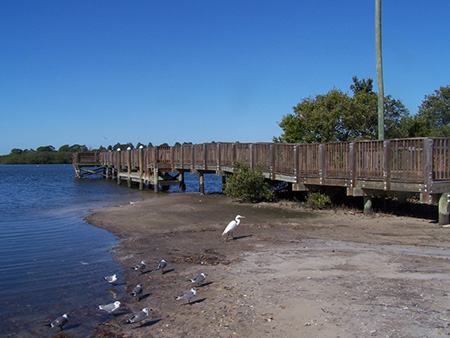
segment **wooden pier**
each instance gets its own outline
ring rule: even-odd
[[[261,163],[265,168],[265,175],[268,180],[290,182],[294,191],[313,191],[325,187],[345,187],[348,196],[364,196],[364,211],[370,211],[372,197],[394,195],[402,198],[409,194],[419,194],[421,203],[439,203],[439,224],[449,224],[450,162],[450,138],[409,138],[407,139],[379,140],[318,144],[252,143],[210,143],[121,150],[106,152],[74,153],[73,164],[78,178],[94,174],[117,180],[118,184],[126,180],[129,187],[135,181],[141,190],[146,185],[152,186],[155,192],[171,185],[178,185],[183,192],[184,187],[184,172],[199,174],[200,192],[204,193],[204,173],[212,173],[224,177],[233,173],[235,161],[246,163],[253,169]]]

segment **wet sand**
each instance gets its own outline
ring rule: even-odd
[[[345,210],[306,212],[295,203],[261,204],[245,204],[234,202],[220,194],[203,195],[192,194],[161,194],[138,203],[106,208],[97,211],[87,218],[88,222],[118,235],[120,239],[115,250],[116,260],[126,267],[127,292],[139,284],[145,289],[139,302],[127,294],[120,300],[124,306],[94,333],[94,337],[375,337],[442,337],[450,334],[450,231],[429,220],[384,215],[364,216],[358,212]],[[200,273],[207,273],[207,280],[197,288],[197,295],[190,302],[175,299],[193,286],[190,280]],[[238,214],[245,216],[235,233],[235,239],[227,242],[221,236],[223,229]],[[149,318],[141,324],[125,324],[129,316],[145,307],[152,308]],[[129,268],[143,260],[148,263],[142,274]],[[169,264],[163,273],[154,270],[162,258]]]

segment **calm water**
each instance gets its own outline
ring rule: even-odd
[[[116,294],[120,297],[123,292],[124,284],[121,266],[115,263],[109,250],[115,246],[116,238],[108,232],[89,225],[82,220],[90,210],[121,202],[136,201],[153,195],[152,191],[146,190],[130,189],[102,179],[74,179],[74,171],[72,165],[0,165],[0,337],[49,337],[58,332],[43,325],[64,313],[69,313],[71,317],[69,322],[65,327],[65,331],[75,337],[87,337],[97,324],[110,318],[96,310],[98,305],[113,302]],[[205,175],[205,184],[206,192],[220,192],[221,179],[213,175]],[[188,174],[185,178],[187,192],[198,191],[198,176]],[[113,288],[101,278],[114,273],[118,274],[120,283]],[[170,191],[177,191],[176,187],[171,187]]]

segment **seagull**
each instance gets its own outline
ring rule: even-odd
[[[188,302],[189,304],[191,300],[196,294],[196,289],[195,287],[191,289],[191,290],[176,298],[176,300],[184,299],[188,300]]]
[[[231,235],[231,237],[234,238],[233,235],[233,233],[236,228],[240,223],[240,218],[246,218],[243,216],[237,215],[235,218],[235,220],[232,220],[227,226],[224,231],[222,235],[223,237],[226,233],[226,240],[228,240],[228,235],[232,234]]]
[[[197,283],[200,284],[206,280],[206,274],[204,273],[202,273],[198,275],[195,278],[191,279],[192,284],[193,283]]]
[[[129,324],[141,322],[146,319],[149,315],[149,312],[152,310],[148,308],[145,308],[140,311],[136,313],[131,317],[127,320],[128,325]]]
[[[120,301],[114,301],[116,302],[104,305],[100,305],[97,307],[101,310],[105,311],[109,313],[112,313],[119,308],[121,304]]]
[[[114,275],[108,276],[103,277],[103,279],[109,283],[113,283],[117,281],[117,276],[115,273]]]
[[[140,286],[142,285],[137,285],[131,293],[132,296],[137,298],[138,301],[140,301],[140,295],[143,291],[142,287]]]
[[[140,271],[142,274],[144,270],[146,266],[146,265],[145,261],[141,261],[140,263],[133,267],[131,268],[137,271]]]
[[[160,263],[159,263],[157,268],[155,269],[157,270],[161,270],[162,273],[164,273],[164,270],[167,265],[167,263],[163,258]]]
[[[60,327],[59,328],[61,332],[63,330],[63,326],[68,322],[68,317],[70,317],[66,314],[63,314],[63,315],[55,319],[55,320],[48,324],[45,325],[48,326],[52,328],[56,327]]]

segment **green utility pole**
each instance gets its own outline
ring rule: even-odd
[[[381,0],[375,0],[375,22],[376,30],[375,28],[376,40],[376,58],[377,66],[376,64],[377,72],[378,100],[378,139],[383,140],[384,138],[384,90],[383,79],[382,56],[382,41],[381,18]]]

